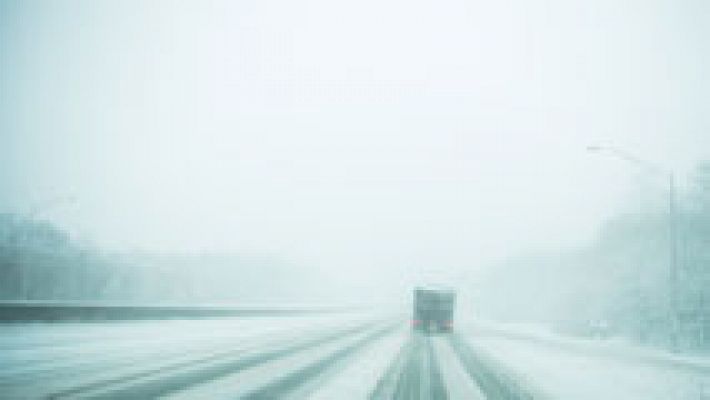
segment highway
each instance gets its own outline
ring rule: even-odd
[[[452,333],[427,335],[411,332],[406,319],[351,313],[338,314],[218,318],[193,320],[5,323],[0,325],[0,399],[287,399],[555,399],[555,387],[545,388],[546,380],[538,381],[517,364],[494,358],[498,349],[512,359],[514,346],[526,346],[527,351],[550,353],[551,344],[536,344],[534,340],[511,339],[509,334],[463,326]],[[703,383],[708,371],[702,366],[683,370]]]

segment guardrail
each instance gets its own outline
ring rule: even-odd
[[[286,307],[272,306],[224,305],[191,305],[157,304],[111,303],[97,302],[8,301],[0,301],[0,322],[57,321],[86,321],[121,320],[185,319],[231,317],[270,316],[342,312],[349,309],[344,308],[305,306],[290,306]]]

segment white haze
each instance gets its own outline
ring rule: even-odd
[[[637,191],[635,166],[585,152],[587,144],[613,144],[683,173],[697,160],[710,157],[710,151],[700,146],[710,127],[707,106],[710,102],[708,30],[701,17],[710,11],[704,1],[347,1],[308,1],[75,1],[1,2],[0,11],[0,211],[22,213],[38,206],[40,215],[107,249],[182,252],[210,251],[267,254],[301,265],[322,268],[345,279],[381,274],[408,280],[451,280],[518,252],[564,247],[589,240],[608,216],[616,212]],[[53,205],[54,199],[72,195],[77,201]]]

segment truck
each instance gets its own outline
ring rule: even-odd
[[[449,332],[453,330],[453,321],[456,293],[451,289],[446,288],[424,287],[418,287],[414,289],[413,298],[412,328],[416,331],[431,333],[434,332]]]

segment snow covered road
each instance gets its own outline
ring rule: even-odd
[[[477,354],[505,368],[521,385],[534,385],[540,396],[549,399],[595,400],[600,399],[641,400],[710,400],[710,358],[682,356],[642,347],[616,340],[576,339],[556,336],[552,333],[520,327],[494,326],[483,324],[474,324],[466,328],[462,328]]]
[[[436,335],[412,334],[402,321],[359,314],[261,317],[202,320],[181,320],[101,323],[0,324],[0,399],[72,399],[76,398],[131,399],[165,398],[170,399],[453,399],[544,399],[666,399],[699,400],[710,399],[710,375],[702,360],[693,363],[686,360],[642,356],[640,351],[620,355],[609,350],[608,344],[539,337],[515,331],[462,324],[454,334]]]

